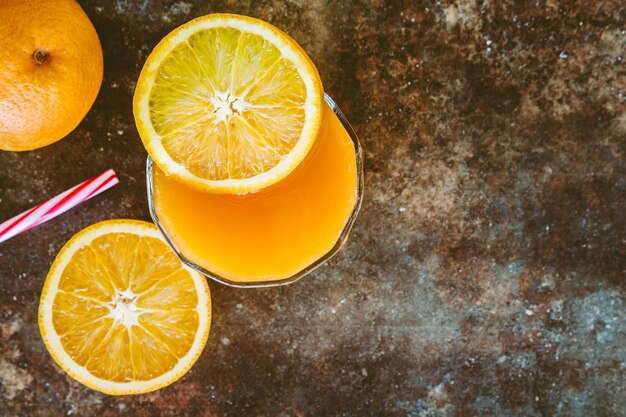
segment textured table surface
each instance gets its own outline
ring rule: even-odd
[[[0,245],[0,415],[204,416],[626,416],[626,159],[626,7],[622,1],[460,1],[258,1],[80,0],[100,35],[105,57],[105,76],[99,97],[85,120],[67,139],[37,151],[25,153],[0,152],[0,218],[7,218],[112,166],[118,173],[122,184],[57,219]],[[131,99],[136,78],[151,48],[169,31],[193,17],[217,11],[244,13],[273,22],[298,40],[318,65],[326,89],[349,117],[364,146],[366,190],[364,206],[347,245],[328,264],[294,285],[277,289],[243,290],[212,284],[214,321],[208,345],[191,372],[172,386],[150,394],[119,398],[101,395],[71,380],[52,361],[39,337],[36,314],[41,286],[55,254],[75,232],[100,220],[125,217],[148,220],[144,175],[145,154],[132,121]]]

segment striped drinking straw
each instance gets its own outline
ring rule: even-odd
[[[101,174],[94,177],[56,196],[51,199],[36,206],[0,224],[0,243],[1,243],[20,233],[30,229],[59,215],[96,195],[110,188],[119,183],[115,173],[111,168]]]

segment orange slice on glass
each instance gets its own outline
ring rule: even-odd
[[[295,169],[311,148],[320,129],[322,115],[323,89],[319,75],[312,61],[294,40],[274,26],[258,19],[233,14],[211,14],[188,22],[167,35],[154,49],[145,64],[138,81],[134,97],[134,112],[137,128],[147,151],[162,171],[198,188],[218,193],[244,193],[258,190],[279,181]]]

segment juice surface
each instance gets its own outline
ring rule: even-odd
[[[357,168],[354,144],[334,112],[325,103],[322,129],[313,148],[302,163],[284,180],[258,192],[244,195],[226,195],[206,193],[187,186],[164,174],[154,164],[153,179],[155,209],[161,223],[176,246],[189,260],[216,274],[236,282],[270,281],[288,278],[310,265],[334,247],[357,201]]]

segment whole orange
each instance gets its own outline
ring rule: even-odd
[[[0,0],[0,150],[19,151],[35,149],[59,140],[75,129],[91,107],[98,93],[103,78],[103,57],[98,35],[86,14],[74,0]]]

